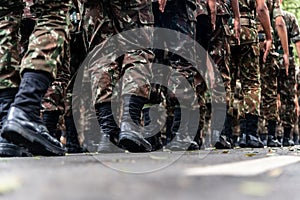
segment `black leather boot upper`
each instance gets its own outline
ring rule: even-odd
[[[29,149],[30,152],[35,155],[43,155],[47,156],[52,155],[64,155],[65,149],[59,141],[50,136],[46,126],[42,123],[42,119],[40,117],[41,103],[43,96],[46,92],[51,82],[50,78],[50,74],[38,71],[26,71],[23,75],[18,92],[15,97],[8,114],[7,120],[5,121],[1,135],[10,142],[15,143],[13,144],[21,145]]]
[[[8,88],[6,89],[1,89],[0,92],[0,100],[1,98],[0,105],[0,131],[2,128],[2,124],[6,121],[9,109],[14,100],[16,94],[18,90],[18,88]],[[5,139],[1,137],[0,138],[0,157],[9,157],[32,156],[32,154],[26,149],[9,142]]]
[[[257,132],[258,128],[258,115],[246,114],[246,133],[247,147],[256,148],[263,148],[264,146],[263,142],[260,139]]]
[[[219,141],[216,142],[215,147],[217,149],[229,149],[233,148],[234,145],[233,140],[232,131],[233,133],[232,127],[233,117],[227,113],[226,114],[225,121],[223,126],[223,130],[221,132],[220,136]]]
[[[66,146],[68,153],[80,153],[84,152],[84,150],[81,146],[79,142],[78,134],[73,117],[74,116],[65,116],[64,119],[65,119],[66,133]]]
[[[42,108],[41,105],[42,99],[48,89],[49,86],[51,82],[50,75],[43,72],[33,72],[29,71],[24,73],[20,85],[18,92],[15,97],[15,101],[11,105],[22,110],[27,113],[27,114],[31,121],[36,121],[34,122],[42,123],[42,119],[40,117],[40,112]]]
[[[33,155],[51,156],[58,155],[64,155],[65,149],[62,144],[50,135],[45,125],[31,120],[31,118],[24,111],[20,109],[15,107],[11,107],[9,111],[7,119],[4,124],[2,131],[1,136],[11,142],[17,145],[23,146],[29,150]]]
[[[167,148],[174,151],[195,150],[199,150],[199,147],[197,143],[193,140],[197,132],[198,127],[198,123],[191,125],[189,124],[191,123],[195,123],[190,121],[190,115],[192,114],[189,109],[176,107],[174,110],[174,115],[173,122],[171,130],[172,134],[174,137],[170,143],[165,147]]]
[[[144,108],[143,111],[144,129],[144,136],[149,143],[151,143],[152,147],[152,151],[154,151],[159,150],[163,148],[163,146],[161,138],[160,125],[157,120],[159,119],[152,118],[150,115],[150,108]]]
[[[98,152],[103,153],[123,152],[117,146],[120,130],[120,129],[116,123],[113,115],[111,107],[111,103],[102,103],[98,105],[96,105],[97,118],[101,129],[101,137],[98,149]]]
[[[44,113],[43,111],[42,117],[43,121],[49,132],[51,136],[57,139],[58,140],[60,140],[60,136],[58,128],[57,128],[60,115],[60,111],[45,111]]]
[[[268,120],[268,133],[267,146],[270,147],[281,147],[281,143],[277,140],[275,135],[276,129],[276,121],[274,120]]]
[[[127,95],[123,97],[123,112],[121,120],[121,130],[119,138],[119,145],[131,152],[148,152],[152,150],[152,147],[150,143],[143,137],[143,129],[141,125],[141,117],[142,109],[144,105],[147,101],[145,98],[132,95],[133,96],[127,96]]]

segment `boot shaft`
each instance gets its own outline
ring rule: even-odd
[[[50,75],[42,72],[34,72],[28,71],[30,72],[25,72],[21,81],[20,86],[18,92],[15,97],[15,99],[12,105],[13,106],[18,108],[26,112],[32,120],[41,123],[40,115],[42,98],[48,89],[49,86],[51,82]]]

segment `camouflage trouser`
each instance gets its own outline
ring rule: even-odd
[[[18,87],[20,80],[19,70],[21,75],[23,70],[36,70],[50,73],[53,79],[55,79],[57,74],[57,69],[61,67],[66,56],[66,48],[69,38],[69,30],[70,22],[67,14],[70,4],[69,0],[42,0],[36,1],[32,8],[33,14],[37,15],[37,21],[32,35],[30,36],[28,50],[23,58],[19,67],[20,62],[19,53],[20,55],[19,37],[18,33],[20,24],[23,7],[22,1],[20,0],[9,1],[5,0],[0,2],[0,16],[1,38],[3,38],[0,43],[1,48],[0,63],[0,88]]]
[[[261,85],[260,81],[259,60],[259,50],[258,43],[252,43],[248,44],[244,44],[237,46],[231,46],[231,71],[239,70],[239,74],[241,85],[241,93],[243,97],[243,101],[240,101],[241,105],[241,115],[248,113],[254,115],[259,115],[260,103],[260,98],[261,90],[260,85]],[[232,82],[236,82],[236,80],[232,80]]]
[[[260,113],[262,118],[266,120],[271,120],[278,121],[278,117],[277,98],[277,79],[279,68],[277,62],[277,57],[271,53],[268,55],[266,63],[263,63],[262,57],[264,52],[260,51],[260,64],[261,86],[261,102],[260,107],[261,113]]]
[[[94,50],[89,55],[90,60],[86,64],[91,76],[91,80],[94,103],[110,102],[112,100],[114,89],[121,77],[123,78],[121,82],[122,95],[131,94],[148,98],[150,89],[149,79],[152,75],[151,70],[151,65],[154,55],[151,50],[147,50],[150,46],[152,39],[149,33],[154,22],[151,4],[151,0],[132,0],[128,1],[113,0],[104,2],[96,1],[88,1],[86,4],[86,14],[83,21],[86,32],[87,44],[88,51]],[[125,37],[119,37],[117,42],[112,42],[109,40],[112,35],[125,31],[142,27],[146,28],[144,30],[135,32]],[[144,43],[146,49],[141,49],[140,40]],[[126,50],[128,44],[132,45],[132,50]],[[118,56],[115,50],[123,53]]]
[[[185,91],[191,90],[194,94],[203,83],[203,80],[199,72],[199,69],[190,62],[195,60],[195,47],[196,19],[190,16],[192,10],[196,8],[192,3],[187,3],[187,1],[182,1],[177,0],[168,2],[164,13],[161,13],[158,8],[158,4],[154,2],[153,8],[155,19],[155,26],[157,27],[171,29],[174,34],[173,36],[167,35],[155,35],[157,41],[162,43],[168,41],[167,37],[177,37],[173,43],[167,42],[165,49],[178,49],[178,52],[181,52],[185,55],[178,55],[177,52],[156,52],[156,57],[162,57],[162,54],[168,53],[165,58],[166,62],[164,64],[171,66],[172,70],[168,77],[164,74],[158,74],[162,77],[169,80],[167,84],[172,94],[169,94],[170,102],[176,96],[181,98],[185,102],[181,102],[181,107],[185,106],[190,107],[189,102],[196,102],[196,97]],[[191,38],[192,39],[188,40],[177,33],[180,33]],[[181,83],[185,81],[189,83],[186,85]],[[189,46],[189,50],[185,48]],[[182,105],[186,102],[186,105]]]
[[[229,26],[227,26],[228,20],[228,16],[217,16],[216,29],[212,34],[212,36],[209,47],[209,51],[210,55],[214,62],[217,67],[221,77],[215,77],[215,85],[213,92],[214,97],[213,99],[214,103],[226,103],[227,107],[230,108],[232,107],[231,92],[231,86],[230,84],[231,80],[230,67],[229,69],[230,52],[229,37],[230,35],[229,30]],[[232,114],[232,109],[228,110],[228,114]],[[218,80],[221,78],[223,80]]]
[[[288,77],[286,74],[285,69],[280,69],[278,79],[278,94],[280,94],[280,96],[281,106],[279,111],[280,113],[280,119],[282,123],[283,127],[293,127],[294,123],[296,119],[295,102],[295,97],[296,93],[295,88],[295,81],[296,83],[295,76],[295,63],[290,59],[289,73]]]
[[[198,107],[200,115],[199,129],[200,129],[204,126],[205,108],[204,92],[207,90],[204,80],[201,75],[199,66],[194,66],[191,62],[193,62],[197,53],[193,47],[195,47],[196,31],[196,19],[192,12],[196,9],[194,2],[175,0],[167,3],[164,13],[159,10],[157,2],[153,2],[153,11],[155,18],[155,26],[161,28],[166,28],[172,30],[175,35],[159,34],[154,34],[155,38],[155,41],[166,44],[165,49],[176,49],[176,52],[155,50],[155,55],[158,62],[171,67],[172,68],[172,72],[168,74],[163,74],[155,73],[155,77],[159,76],[166,80],[169,91],[165,91],[167,100],[167,111],[168,109],[170,114],[172,110],[180,104],[180,108],[194,109]],[[175,36],[174,42],[164,42]],[[182,35],[189,36],[190,39],[182,38]],[[200,63],[206,63],[203,59]],[[183,53],[182,55],[177,52]],[[185,81],[188,84],[184,84]]]
[[[63,60],[63,64],[60,66],[58,66],[56,79],[52,82],[48,90],[44,96],[42,100],[42,112],[53,111],[59,111],[59,113],[63,114],[65,110],[64,101],[65,103],[66,88],[70,78],[70,72],[69,68],[70,60],[70,54],[69,45],[68,41],[66,41],[65,50],[65,57]],[[21,22],[21,41],[20,43],[22,48],[22,52],[26,52],[28,48],[29,38],[34,28],[35,24],[35,19],[29,18],[23,18]]]

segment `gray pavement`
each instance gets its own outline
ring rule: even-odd
[[[0,158],[0,199],[40,199],[44,200],[69,199],[90,199],[113,200],[118,199],[131,200],[140,199],[144,200],[191,199],[299,199],[300,179],[300,146],[291,148],[279,148],[219,150],[204,150],[193,152],[158,152],[142,154],[121,153],[113,154],[86,154],[68,155],[64,157],[4,158]]]

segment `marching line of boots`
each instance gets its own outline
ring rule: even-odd
[[[282,0],[160,0],[109,0],[43,0],[39,1],[27,0],[5,1],[0,2],[0,126],[1,130],[0,143],[0,157],[40,156],[60,156],[70,153],[96,152],[105,153],[162,151],[166,149],[173,151],[197,150],[208,147],[219,149],[230,149],[238,146],[254,148],[292,146],[299,143],[298,116],[299,77],[295,63],[294,46],[299,58],[300,52],[300,31],[295,15],[281,9]],[[117,45],[113,42],[109,43],[114,36],[130,30],[137,30],[127,37],[119,37]],[[154,27],[176,32],[176,38],[169,42],[169,32],[152,31]],[[76,80],[80,80],[85,93],[79,94],[76,87]],[[166,66],[166,70],[155,69],[157,63]],[[214,105],[225,105],[225,109],[216,109]],[[214,125],[221,123],[224,127],[216,130]],[[111,49],[119,49],[124,55],[119,55]],[[218,71],[221,77],[214,77],[213,71]],[[94,121],[99,127],[99,132],[95,132]],[[101,52],[95,58],[90,56],[95,52]],[[197,45],[201,45],[203,52],[198,52]],[[179,55],[178,52],[188,53],[189,58],[184,55]],[[156,45],[163,47],[159,49],[151,48]],[[156,79],[162,83],[151,83]],[[82,67],[87,70],[81,74]],[[128,50],[128,43],[133,48]],[[81,106],[88,101],[88,105]]]

